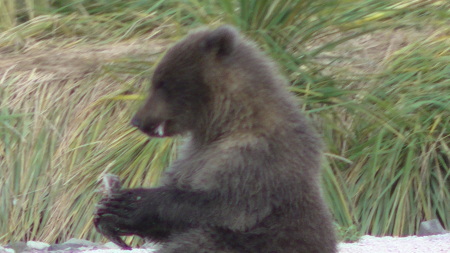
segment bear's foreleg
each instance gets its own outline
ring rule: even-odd
[[[100,201],[98,207],[94,220],[94,224],[101,233],[107,235],[136,235],[156,241],[164,241],[174,232],[182,232],[189,228],[195,227],[214,221],[213,217],[216,213],[211,212],[217,204],[217,197],[210,193],[184,191],[177,189],[165,187],[146,189],[142,188],[134,189],[126,189],[118,191],[111,196]]]

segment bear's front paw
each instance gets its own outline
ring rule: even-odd
[[[137,234],[138,231],[134,231],[139,227],[140,216],[138,210],[139,203],[142,197],[130,190],[122,190],[114,193],[107,197],[106,197],[99,202],[94,218],[94,224],[98,232],[102,234],[123,249],[132,249],[119,236],[126,235]]]

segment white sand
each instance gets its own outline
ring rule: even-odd
[[[363,236],[357,243],[343,243],[339,245],[339,253],[450,253],[450,233],[447,234],[421,237],[412,236],[410,237],[381,237]]]
[[[450,253],[450,233],[447,234],[422,237],[410,236],[412,237],[383,237],[363,236],[358,242],[352,243],[341,243],[339,246],[339,253]],[[142,253],[155,252],[154,250],[148,249],[134,249],[130,251],[115,249],[110,249],[106,250],[98,250],[84,251],[91,253],[122,253],[126,252],[133,253]]]

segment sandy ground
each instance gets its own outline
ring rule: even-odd
[[[339,245],[339,253],[415,253],[450,253],[450,233],[447,234],[422,237],[418,237],[414,236],[410,237],[381,237],[363,236],[357,243],[344,243]]]
[[[418,237],[414,236],[408,237],[383,237],[363,236],[358,242],[352,243],[341,243],[339,246],[339,253],[450,253],[450,233],[432,236]],[[134,253],[155,252],[154,250],[148,249],[134,249],[130,251],[115,249],[109,249],[107,250],[97,250],[85,251],[91,253],[110,253],[127,252]]]

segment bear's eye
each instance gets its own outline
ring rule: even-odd
[[[155,87],[156,89],[160,89],[165,87],[167,82],[163,80],[159,80],[161,81],[156,82]]]

